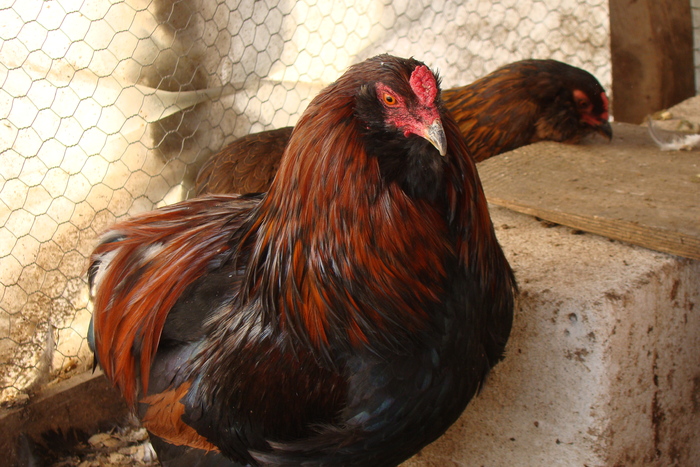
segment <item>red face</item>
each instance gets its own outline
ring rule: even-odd
[[[594,106],[587,94],[579,89],[575,90],[574,91],[573,95],[577,108],[582,120],[592,126],[596,127],[609,120],[609,102],[605,92],[601,92],[601,99],[603,103],[603,111],[596,115],[594,112]]]
[[[425,66],[419,66],[413,72],[410,79],[410,86],[418,101],[418,105],[409,106],[402,96],[386,85],[380,82],[376,84],[376,91],[378,99],[385,109],[386,123],[391,125],[403,131],[404,136],[414,134],[429,141],[437,148],[441,155],[445,155],[446,145],[438,108],[435,102],[437,97],[438,87],[433,73]]]

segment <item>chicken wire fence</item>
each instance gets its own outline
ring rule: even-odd
[[[422,0],[317,0],[179,0],[0,0],[0,367],[0,403],[16,403],[41,386],[87,368],[93,362],[86,340],[90,312],[85,274],[88,257],[101,231],[119,219],[188,197],[201,163],[229,142],[248,133],[294,124],[313,96],[355,62],[383,52],[418,58],[440,72],[445,87],[467,84],[506,63],[525,58],[554,58],[589,70],[609,91],[611,82],[607,0]]]

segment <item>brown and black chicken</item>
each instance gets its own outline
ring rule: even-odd
[[[603,88],[593,75],[579,68],[553,60],[538,60],[532,59],[515,62],[499,69],[467,86],[449,89],[443,92],[444,103],[452,114],[466,139],[472,155],[477,162],[522,146],[540,141],[553,141],[567,143],[576,143],[589,134],[596,132],[612,139],[612,129],[609,122],[609,103]]]
[[[515,62],[499,69],[469,85],[445,90],[442,94],[445,106],[456,120],[474,159],[478,162],[525,145],[546,140],[567,143],[577,143],[590,134],[596,132],[612,139],[612,129],[609,122],[609,104],[604,90],[595,77],[586,71],[558,61],[533,59]],[[201,169],[195,184],[195,193],[199,195],[207,193],[246,193],[267,191],[279,165],[280,159],[292,132],[292,126],[243,136],[207,160]]]
[[[210,196],[178,203],[112,226],[93,253],[89,273],[94,309],[90,338],[98,361],[107,376],[137,410],[164,465],[333,466],[394,466],[440,436],[458,417],[483,383],[488,371],[502,358],[512,324],[515,277],[497,241],[473,160],[453,118],[443,109],[437,77],[422,62],[382,55],[355,65],[313,100],[294,129],[275,178],[267,194]]]

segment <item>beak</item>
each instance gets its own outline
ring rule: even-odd
[[[422,136],[434,146],[439,152],[441,156],[445,156],[447,148],[446,136],[440,119],[436,119],[430,126],[426,128]]]
[[[598,132],[604,136],[610,141],[612,140],[613,135],[613,131],[611,126],[609,122],[605,121],[599,125],[595,128],[597,132]]]

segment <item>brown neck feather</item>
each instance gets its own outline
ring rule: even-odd
[[[457,256],[446,240],[449,228],[442,209],[409,198],[394,184],[385,184],[381,177],[377,160],[365,153],[350,100],[342,96],[332,101],[321,98],[325,117],[300,121],[295,130],[277,176],[266,198],[261,205],[251,231],[257,232],[251,250],[247,281],[243,289],[243,298],[262,300],[274,310],[262,308],[272,316],[266,321],[276,323],[282,329],[305,340],[314,351],[326,354],[334,349],[365,345],[375,350],[402,347],[402,343],[427,326],[426,308],[429,304],[438,302],[443,291],[446,274],[445,259]],[[314,144],[314,135],[322,135],[324,144]],[[317,108],[311,108],[305,116],[313,115]],[[274,303],[262,296],[278,297]]]

